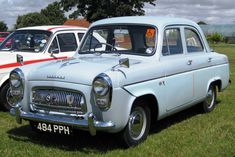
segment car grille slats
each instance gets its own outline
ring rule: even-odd
[[[53,111],[67,113],[80,114],[85,111],[81,110],[84,108],[81,106],[85,104],[80,104],[81,99],[83,95],[82,94],[82,93],[77,91],[73,91],[61,89],[44,89],[36,88],[38,89],[34,89],[32,93],[33,93],[32,98],[32,103],[35,109],[38,110]]]

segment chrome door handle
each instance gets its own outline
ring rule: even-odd
[[[192,60],[188,60],[187,65],[191,65],[192,64]]]
[[[212,60],[211,56],[209,59],[208,57],[208,62],[211,62]]]

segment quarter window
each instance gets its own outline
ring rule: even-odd
[[[203,48],[202,43],[198,35],[194,30],[190,29],[187,29],[186,27],[185,31],[185,35],[186,41],[187,50],[189,53],[194,52],[199,52],[203,51]]]
[[[169,55],[182,54],[183,52],[182,42],[180,33],[180,29],[176,28],[169,28],[171,29],[166,29],[164,33],[163,45],[162,50],[162,55],[165,56]]]

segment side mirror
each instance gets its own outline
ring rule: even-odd
[[[22,65],[24,65],[23,58],[23,56],[22,56],[18,54],[17,53],[16,59],[18,64],[19,63]]]
[[[53,49],[51,49],[50,48],[49,53],[54,54],[58,54],[59,53],[59,49],[57,48]]]
[[[128,68],[130,67],[129,60],[128,58],[123,58],[119,60],[119,65],[123,67]]]

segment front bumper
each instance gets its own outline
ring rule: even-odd
[[[82,119],[76,119],[73,117],[60,117],[51,115],[47,115],[38,113],[26,112],[21,109],[21,107],[17,107],[19,106],[16,107],[11,109],[10,112],[12,115],[16,116],[16,119],[17,123],[21,124],[22,123],[22,119],[32,121],[38,121],[48,123],[60,124],[62,125],[71,126],[72,128],[79,129],[84,129],[89,130],[89,131],[92,136],[96,135],[96,131],[99,130],[108,130],[113,128],[114,127],[115,127],[114,123],[110,121],[109,122],[97,121],[95,117],[92,112],[88,113],[88,115],[87,120]]]

